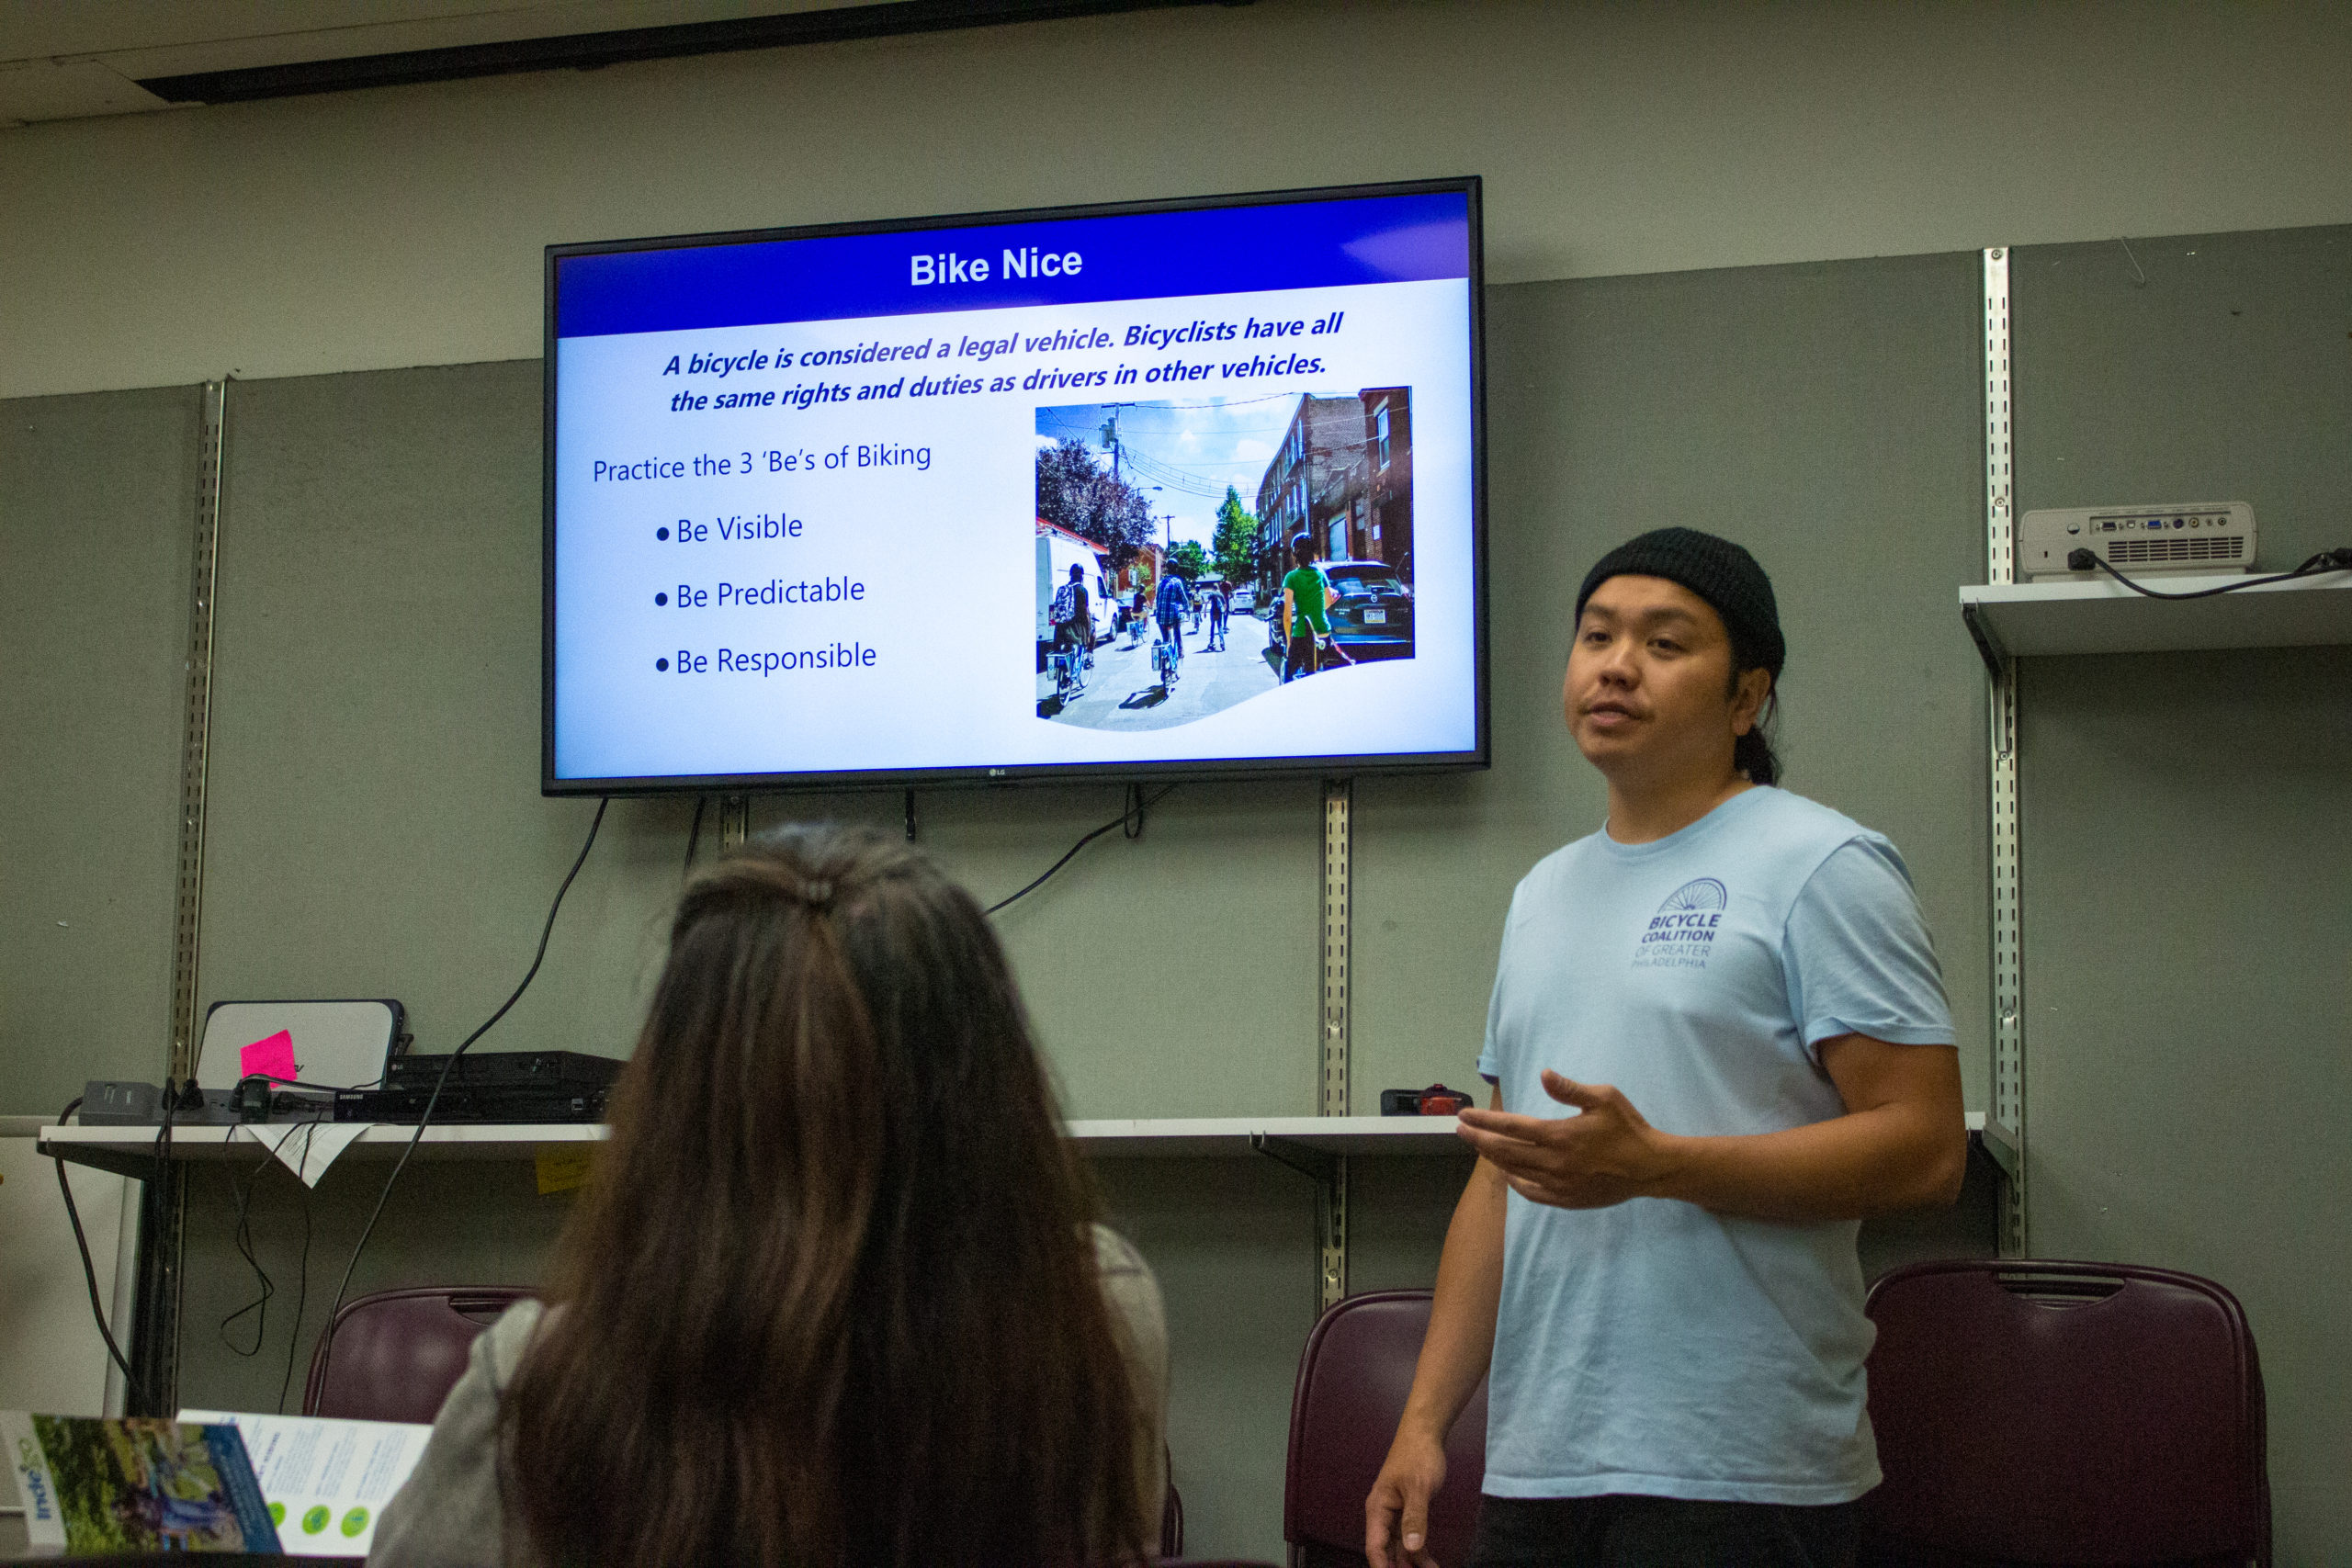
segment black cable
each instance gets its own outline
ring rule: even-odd
[[[329,1326],[334,1325],[358,1260],[398,1179],[414,1152],[453,1069],[467,1050],[493,1027],[520,998],[540,968],[562,901],[592,851],[612,797],[602,797],[582,847],[555,896],[545,922],[535,957],[521,982],[488,1020],[472,1032],[447,1058],[423,1111],[411,1139],[380,1191],[379,1200],[355,1247],[337,1288],[329,1316]]]
[[[2291,581],[2328,571],[2352,570],[2352,548],[2324,550],[2312,556],[2290,571],[2266,576],[2238,579],[2218,587],[2186,592],[2167,592],[2148,588],[2124,575],[2094,550],[2078,548],[2069,552],[2067,564],[2070,570],[2101,570],[2135,592],[2153,599],[2190,600],[2211,597],[2266,584]]]
[[[298,1269],[298,1289],[294,1320],[289,1329],[287,1359],[277,1405],[277,1412],[283,1415],[293,1368],[300,1347],[300,1333],[307,1303],[308,1264],[312,1235],[312,1219],[310,1187],[305,1183],[300,1193],[304,1224],[302,1244]],[[304,1162],[307,1166],[311,1132],[305,1132]],[[318,1122],[303,1124],[314,1132]]]
[[[176,1214],[177,1185],[183,1176],[173,1163],[175,1119],[183,1093],[194,1094],[200,1106],[203,1094],[192,1078],[176,1084],[168,1076],[164,1083],[158,1131],[153,1144],[155,1175],[148,1191],[153,1213],[167,1224]],[[161,1290],[147,1291],[142,1281],[142,1303],[139,1322],[150,1325],[149,1344],[160,1343],[163,1337],[156,1325],[167,1325],[173,1342],[177,1341],[179,1303],[178,1284],[185,1276],[177,1267],[153,1270],[153,1282],[159,1288],[167,1276],[173,1284],[168,1314]],[[143,1415],[161,1416],[168,1413],[150,1403],[155,1399],[142,1379],[135,1383]]]
[[[254,1248],[250,1225],[250,1201],[254,1186],[277,1152],[266,1146],[266,1154],[240,1186],[233,1169],[227,1173],[235,1201],[235,1223],[232,1232],[232,1244],[256,1277],[259,1288],[255,1299],[224,1315],[216,1330],[223,1346],[243,1359],[259,1354],[266,1331],[267,1303],[276,1292],[274,1281],[263,1268]],[[229,1336],[232,1323],[250,1313],[257,1314],[254,1344],[250,1349],[240,1349]]]
[[[1061,869],[1088,844],[1115,828],[1128,828],[1125,836],[1131,840],[1140,837],[1145,810],[1161,801],[1178,786],[1171,784],[1147,798],[1139,785],[1129,785],[1126,802],[1120,816],[1084,835],[1047,870],[1023,887],[987,908],[983,913],[991,916],[1036,889]]]
[[[93,1263],[85,1231],[70,1186],[62,1155],[54,1155],[57,1178],[80,1256],[94,1319],[114,1365],[121,1371],[128,1389],[143,1404],[145,1400],[144,1386],[134,1372],[113,1335],[99,1300]],[[78,1095],[61,1111],[57,1122],[62,1126],[84,1101]]]
[[[159,1169],[169,1169],[168,1162],[173,1145],[173,1132],[181,1087],[167,1077],[163,1086],[160,1114],[157,1132],[153,1144],[153,1152]],[[193,1089],[192,1079],[186,1087]]]
[[[294,1089],[328,1094],[332,1095],[352,1089],[362,1089],[379,1086],[383,1080],[381,1077],[349,1085],[327,1085],[289,1078],[282,1078],[266,1074],[249,1074],[239,1080],[239,1085],[258,1079],[270,1085],[274,1089]]]
[[[706,795],[697,796],[684,855],[683,876],[691,874],[700,831],[709,797]]]
[[[273,1145],[263,1139],[261,1127],[249,1123],[254,1139],[266,1151],[262,1159],[254,1166],[241,1188],[232,1170],[228,1174],[235,1201],[235,1223],[232,1241],[255,1276],[260,1288],[256,1299],[223,1316],[216,1330],[224,1347],[243,1359],[259,1355],[266,1334],[266,1309],[277,1290],[273,1280],[259,1262],[250,1227],[251,1201],[259,1179],[298,1132],[304,1135],[308,1153],[308,1140],[318,1122],[287,1123]],[[230,1325],[248,1313],[258,1314],[252,1349],[239,1349],[229,1337]],[[309,1212],[307,1187],[304,1195],[306,1263]],[[299,1305],[295,1332],[300,1324]],[[231,1128],[230,1137],[233,1142],[235,1128]]]

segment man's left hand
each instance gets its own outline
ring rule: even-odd
[[[1542,1118],[1498,1111],[1468,1109],[1459,1114],[1461,1135],[1499,1171],[1513,1190],[1531,1201],[1569,1209],[1600,1209],[1654,1192],[1671,1164],[1671,1138],[1652,1127],[1623,1093],[1611,1086],[1578,1084],[1547,1069],[1541,1079],[1547,1095],[1580,1112],[1566,1118]]]

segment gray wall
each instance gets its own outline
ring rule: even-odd
[[[1496,767],[1447,780],[1364,779],[1358,786],[1358,1091],[1470,1076],[1503,901],[1529,861],[1598,822],[1600,795],[1554,716],[1566,610],[1585,563],[1636,528],[1683,521],[1743,537],[1774,570],[1792,642],[1785,736],[1792,784],[1892,833],[1912,863],[1952,984],[1973,1105],[1985,1085],[1982,678],[1953,607],[1954,588],[1981,577],[1975,257],[1964,254],[1501,287],[1489,296]],[[2320,1560],[2342,1538],[2343,1328],[2322,1201],[2345,1178],[2343,725],[2341,651],[2030,665],[2026,691],[2027,916],[2036,1250],[2133,1258],[2211,1272],[2247,1299],[2269,1371],[2283,1562]],[[412,1003],[421,1048],[450,1045],[512,987],[594,807],[536,796],[537,369],[515,363],[245,384],[232,395],[204,995],[394,994]],[[1001,922],[1074,1115],[1306,1111],[1313,1106],[1317,807],[1311,783],[1185,785],[1132,844],[1110,834]],[[2150,285],[2097,274],[2098,246],[2018,256],[2020,497],[2029,505],[2192,491],[2253,500],[2280,553],[2302,554],[2342,515],[2343,375],[2341,231],[2178,243],[2233,256],[2230,304],[2168,280],[2166,247],[2137,246]],[[1279,1555],[1279,1460],[1295,1357],[1312,1314],[1311,1188],[1271,1161],[1112,1163],[1105,1196],[1162,1274],[1178,1360],[1172,1438],[1199,1551]],[[182,1395],[195,1403],[273,1404],[288,1349],[305,1352],[387,1165],[352,1159],[311,1195],[267,1171],[250,1200],[259,1255],[278,1287],[257,1355],[217,1326],[254,1289],[231,1241],[236,1205],[226,1168],[198,1174],[191,1210]],[[493,1042],[625,1052],[684,842],[682,802],[616,802],[537,982]],[[527,1165],[413,1166],[352,1283],[536,1278],[569,1200],[537,1195]],[[1009,892],[1118,807],[1111,789],[926,794],[925,842],[982,894]],[[1425,1282],[1461,1167],[1438,1158],[1377,1164],[1359,1176],[1354,1284]],[[123,962],[167,975],[174,687],[122,736],[160,753],[164,829],[105,886],[162,888],[152,936],[119,939]],[[2291,323],[2245,344],[2211,400],[2142,372],[2227,309]],[[68,509],[89,437],[51,425],[10,471],[38,477],[8,513],[11,543]],[[1157,950],[1228,998],[1188,1013],[1102,977],[1105,950],[1122,976]],[[759,820],[815,812],[896,820],[895,795],[760,801]],[[1878,1227],[1872,1259],[1978,1245],[1963,1227]],[[76,615],[128,634],[141,615],[96,579],[69,588]],[[14,1022],[0,1041],[0,1083],[56,1053]],[[2217,839],[2171,850],[2146,824],[2195,816]],[[163,466],[187,441],[162,426],[125,442]],[[72,727],[41,734],[27,781],[77,744]],[[16,669],[51,622],[2,627]],[[2309,418],[2310,442],[2277,441],[2279,418]],[[92,399],[77,426],[134,403]],[[20,931],[6,962],[39,975]],[[42,808],[67,833],[77,795]],[[2107,801],[2161,806],[2117,823]],[[2268,373],[2303,389],[2268,401]]]
[[[1790,783],[1890,832],[1907,852],[1944,950],[1976,1099],[1984,1080],[1980,681],[1951,603],[1978,558],[1973,258],[1941,257],[1504,288],[1493,293],[1492,547],[1496,767],[1448,779],[1367,779],[1359,787],[1357,1080],[1363,1091],[1472,1075],[1503,903],[1532,859],[1598,824],[1601,792],[1558,723],[1556,689],[1575,589],[1589,561],[1632,532],[1680,521],[1747,541],[1777,574],[1795,651],[1784,682]],[[395,994],[409,1004],[420,1049],[448,1048],[514,985],[594,807],[537,796],[537,371],[524,363],[255,383],[235,387],[222,573],[204,998]],[[1076,1116],[1215,1115],[1313,1109],[1318,811],[1312,782],[1184,785],[1134,843],[1109,837],[1001,922]],[[684,802],[617,802],[534,990],[501,1027],[502,1043],[626,1053],[684,836]],[[928,792],[924,841],[978,892],[1010,892],[1118,807],[1115,789]],[[1214,1013],[1154,1007],[1105,972],[1163,960],[1219,991]],[[896,818],[897,795],[765,799],[760,820],[803,814]]]
[[[1575,588],[1590,558],[1634,531],[1679,521],[1745,538],[1776,571],[1793,644],[1785,735],[1792,784],[1892,832],[1909,855],[1951,973],[1973,1093],[1984,1083],[1981,679],[1951,604],[1979,558],[1974,258],[1949,256],[1500,288],[1490,298],[1496,767],[1481,774],[1358,784],[1356,1085],[1364,1104],[1383,1087],[1472,1081],[1500,916],[1511,885],[1535,857],[1597,825],[1602,795],[1558,722],[1557,686]],[[233,391],[204,996],[394,994],[410,1003],[420,1049],[448,1047],[512,987],[594,807],[537,797],[537,367],[509,364],[244,384]],[[1310,1112],[1316,1075],[1317,795],[1305,782],[1184,785],[1132,843],[1111,834],[1001,921],[1073,1115]],[[1171,1437],[1197,1551],[1279,1555],[1280,1463],[1295,1358],[1314,1314],[1312,1187],[1272,1161],[1131,1161],[1105,1166],[1106,1200],[1163,1277],[1178,1370]],[[289,1347],[305,1352],[386,1167],[356,1161],[333,1172],[308,1206],[314,1228],[303,1339],[288,1338],[305,1207],[290,1180],[268,1172],[252,1198],[261,1257],[281,1288],[255,1357],[247,1318],[223,1341],[216,1325],[255,1290],[232,1244],[235,1196],[225,1169],[198,1178],[183,1332],[184,1397],[234,1405],[274,1403]],[[534,988],[492,1041],[623,1053],[659,952],[659,914],[677,875],[688,813],[683,802],[616,802]],[[353,1280],[354,1291],[419,1280],[535,1279],[568,1199],[538,1197],[526,1166],[413,1167]],[[925,793],[923,840],[978,892],[1001,897],[1118,809],[1117,791],[1102,787]],[[1464,1165],[1441,1158],[1376,1163],[1359,1177],[1353,1284],[1426,1284]],[[895,822],[897,795],[763,798],[755,818],[828,814]],[[1982,1236],[1959,1224],[1874,1235],[1873,1257],[1980,1247]],[[1163,962],[1215,1006],[1162,1007],[1142,973]]]
[[[1486,177],[1489,279],[1505,283],[1971,250],[1978,245],[2352,222],[2343,84],[2352,76],[2352,10],[2336,0],[2090,0],[1996,6],[1975,0],[1583,3],[1530,0],[1261,0],[959,30],[0,129],[0,398],[197,382],[228,370],[261,378],[526,358],[540,351],[539,247],[551,243],[1478,174]],[[263,28],[317,7],[257,10]],[[582,17],[654,12],[640,3]]]
[[[93,1077],[160,1078],[169,1046],[183,702],[201,413],[195,389],[164,389],[132,393],[27,399],[0,404],[0,1114],[54,1114]]]
[[[2352,649],[2335,648],[2025,661],[2020,726],[2030,1244],[2037,1255],[2142,1262],[2208,1275],[2231,1288],[2247,1308],[2267,1378],[2279,1562],[2342,1562],[2352,1535],[2352,1438],[2342,1415],[2352,1404],[2352,1261],[2343,1215],[2352,1160]],[[2258,565],[2283,570],[2318,548],[2352,542],[2352,230],[2330,229],[2133,242],[2137,270],[2118,243],[2025,249],[2013,257],[2020,507],[2215,498],[2250,501],[2262,533]]]

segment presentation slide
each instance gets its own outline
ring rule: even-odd
[[[549,787],[729,777],[967,773],[984,777],[1133,765],[1351,759],[1479,760],[1473,211],[1463,188],[755,240],[550,253]]]

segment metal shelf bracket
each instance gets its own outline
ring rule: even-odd
[[[1352,781],[1327,778],[1322,785],[1322,815],[1320,1074],[1318,1115],[1342,1117],[1350,1115],[1351,859]],[[1347,1295],[1349,1177],[1347,1157],[1333,1156],[1330,1173],[1322,1179],[1318,1205],[1318,1311],[1329,1309]]]
[[[228,378],[204,385],[201,395],[202,440],[195,509],[184,705],[174,955],[166,1079],[189,1080],[195,1077],[207,793],[219,540],[225,456]],[[136,1414],[166,1415],[176,1408],[177,1341],[186,1208],[185,1186],[175,1172],[160,1163],[142,1175],[144,1192],[141,1220],[140,1277],[130,1336],[132,1359],[147,1398]]]
[[[1988,1127],[1998,1123],[2007,1134],[1999,1242],[2002,1256],[2020,1257],[2027,1254],[2027,1136],[2021,912],[2017,669],[1990,633],[1973,617],[1968,622],[1988,668],[1988,747],[1991,872],[1993,1080]],[[2011,334],[2008,249],[1997,247],[1984,252],[1984,318],[1987,583],[2005,584],[2015,581]]]

